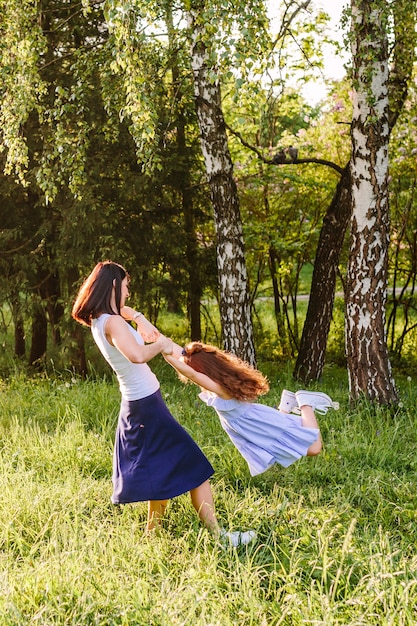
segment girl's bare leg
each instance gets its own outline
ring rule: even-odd
[[[241,531],[228,532],[219,526],[215,513],[214,503],[210,484],[208,480],[198,487],[190,491],[192,502],[194,507],[198,513],[200,519],[216,538],[220,538],[234,547],[241,545],[246,545],[256,538],[256,531],[239,532]]]
[[[220,533],[220,528],[215,513],[214,501],[209,480],[207,480],[196,488],[191,490],[190,493],[192,503],[198,514],[200,519],[207,528],[217,535]]]
[[[304,405],[300,407],[301,413],[301,418],[303,426],[313,428],[319,428],[319,427],[314,411],[312,407],[308,405]],[[319,454],[322,449],[322,441],[320,432],[317,440],[311,444],[307,451],[307,456],[314,456]]]
[[[148,511],[147,530],[148,532],[153,530],[161,525],[161,520],[163,517],[167,506],[168,500],[155,500],[153,501],[148,501]]]

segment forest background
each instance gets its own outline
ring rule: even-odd
[[[218,4],[174,6],[169,3],[5,3],[2,12],[2,119],[1,233],[2,295],[3,370],[18,357],[38,369],[65,367],[79,373],[88,372],[89,340],[70,318],[70,306],[79,283],[98,259],[113,258],[127,266],[132,277],[134,304],[164,331],[164,314],[178,315],[180,333],[175,339],[201,338],[220,343],[249,361],[297,359],[294,373],[306,382],[320,379],[325,356],[343,364],[346,346],[366,344],[366,335],[353,337],[358,324],[352,322],[349,342],[345,343],[345,325],[355,318],[351,300],[333,299],[335,291],[353,293],[352,281],[360,280],[361,291],[368,291],[360,313],[375,309],[367,334],[372,334],[379,318],[385,330],[375,337],[380,344],[387,342],[387,354],[382,350],[382,381],[390,378],[388,351],[395,364],[414,368],[415,322],[415,129],[416,109],[413,64],[415,49],[415,7],[403,0],[384,16],[385,3],[380,2],[381,33],[369,29],[368,35],[386,51],[396,95],[390,99],[390,172],[380,196],[389,193],[391,228],[390,246],[362,268],[351,267],[353,237],[348,228],[353,199],[340,217],[333,212],[346,205],[342,194],[353,196],[352,155],[359,153],[353,144],[354,94],[361,90],[358,54],[353,53],[346,79],[329,84],[326,99],[314,104],[306,102],[304,86],[320,76],[330,46],[346,55],[352,40],[348,5],[344,20],[345,40],[332,42],[326,14],[312,3],[284,3],[269,21],[268,7],[261,3],[238,6],[232,21],[229,6]],[[394,387],[359,382],[351,392],[354,399],[361,392],[384,403],[398,400]],[[369,380],[374,374],[373,358],[365,355],[357,363],[348,361],[349,372],[364,369]],[[333,219],[339,226],[332,249],[320,247],[326,228]],[[258,307],[272,301],[273,327],[262,322]],[[307,292],[317,307],[306,314],[297,296]],[[325,321],[328,327],[303,329],[304,318]],[[380,255],[385,275],[371,282]],[[379,226],[386,229],[389,214],[384,205]],[[375,108],[367,133],[375,131]],[[332,323],[330,349],[326,340]],[[326,312],[316,308],[325,300]],[[371,344],[366,353],[380,351]]]

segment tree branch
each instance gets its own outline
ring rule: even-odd
[[[226,127],[230,133],[237,137],[244,146],[256,154],[261,161],[268,165],[278,165],[301,164],[315,163],[329,167],[333,169],[342,175],[344,168],[333,162],[323,159],[315,158],[291,159],[283,158],[278,161],[273,159],[266,158],[257,148],[246,141],[239,132],[233,129],[225,122]]]
[[[293,8],[291,4],[287,6],[282,21],[280,31],[277,36],[272,46],[274,49],[280,39],[283,39],[286,33],[289,29],[291,24],[295,19],[295,18],[302,10],[306,10],[310,4],[311,0],[307,0],[302,4],[297,6],[289,16],[289,10]]]

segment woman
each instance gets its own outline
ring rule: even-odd
[[[124,304],[129,296],[129,275],[121,265],[110,261],[98,263],[82,285],[72,309],[72,317],[82,324],[91,327],[93,337],[101,352],[116,374],[122,396],[115,441],[113,460],[113,488],[112,503],[119,504],[142,501],[148,501],[147,531],[151,531],[160,524],[169,499],[189,491],[193,505],[204,525],[215,534],[233,545],[245,544],[254,538],[254,533],[227,532],[220,528],[215,515],[213,499],[209,479],[214,470],[205,456],[190,436],[171,415],[161,396],[159,381],[149,367],[147,362],[160,353],[167,355],[172,354],[174,345],[171,339],[164,336],[141,314]],[[128,322],[133,320],[137,325],[137,333]]]
[[[294,394],[284,389],[278,410],[263,404],[256,403],[257,398],[269,390],[269,383],[262,373],[236,357],[215,347],[199,342],[192,342],[179,354],[179,346],[170,354],[164,354],[165,359],[177,370],[181,377],[189,380],[201,387],[202,391],[199,396],[205,403],[216,410],[223,428],[247,462],[252,476],[262,473],[277,462],[285,468],[304,455],[313,456],[319,454],[322,447],[320,432],[314,410],[325,414],[329,408],[339,408],[328,395],[320,392],[299,391]]]

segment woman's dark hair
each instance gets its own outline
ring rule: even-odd
[[[115,287],[115,299],[117,314],[120,314],[121,292],[121,284],[124,278],[130,278],[124,267],[116,263],[109,261],[105,261],[97,264],[82,285],[72,308],[72,317],[77,321],[86,326],[91,326],[92,319],[97,317],[103,313],[116,314],[111,305],[112,288]]]

